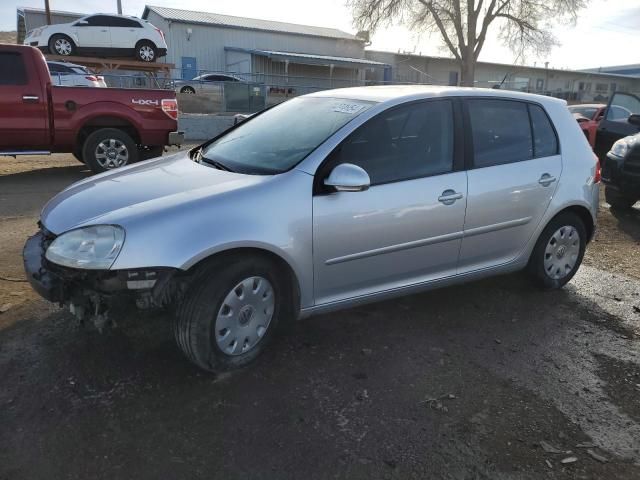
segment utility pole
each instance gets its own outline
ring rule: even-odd
[[[45,0],[45,5],[46,19],[47,25],[51,25],[51,14],[50,9],[49,0]]]
[[[122,15],[122,2],[121,0],[117,0],[117,13],[120,15]]]

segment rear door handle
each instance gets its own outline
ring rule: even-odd
[[[540,178],[538,182],[542,186],[546,187],[550,185],[557,180],[556,179],[556,178],[547,173],[544,173]]]
[[[455,201],[463,198],[463,194],[451,189],[447,189],[438,197],[438,201],[446,205],[452,205]]]
[[[23,102],[26,103],[38,103],[39,99],[39,96],[35,95],[23,95],[22,98]]]

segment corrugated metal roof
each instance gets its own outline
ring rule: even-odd
[[[343,57],[287,52],[265,50],[253,49],[247,49],[231,47],[225,47],[225,50],[238,51],[242,51],[271,58],[292,60],[296,63],[320,64],[324,65],[335,64],[365,65],[368,66],[385,67],[387,64],[380,62],[361,58]]]
[[[337,29],[302,25],[282,22],[241,17],[225,15],[207,12],[202,12],[147,5],[144,10],[142,18],[146,19],[149,11],[153,11],[165,19],[178,22],[204,24],[214,25],[227,27],[295,34],[351,40],[358,40],[355,35],[350,34]]]

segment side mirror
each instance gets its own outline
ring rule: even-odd
[[[628,117],[628,122],[633,125],[638,126],[640,126],[640,114],[633,114]]]
[[[338,192],[358,192],[367,190],[370,185],[370,178],[366,171],[357,165],[347,163],[343,163],[335,167],[324,181],[324,185],[332,188]]]

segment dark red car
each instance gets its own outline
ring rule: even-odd
[[[59,152],[69,152],[85,163],[96,173],[160,155],[165,145],[180,144],[183,140],[183,133],[177,131],[178,110],[175,92],[170,90],[129,89],[53,86],[48,68],[43,55],[38,49],[28,46],[0,44],[0,152],[0,156],[5,155],[45,154]]]
[[[575,117],[593,149],[595,146],[596,133],[598,126],[604,115],[607,106],[603,104],[579,104],[577,105],[572,105],[568,107],[570,111]]]

